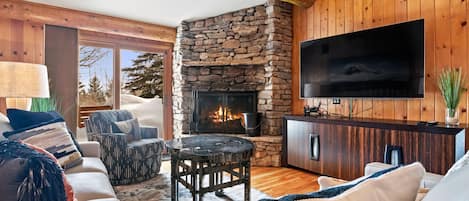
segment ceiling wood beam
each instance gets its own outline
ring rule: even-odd
[[[75,28],[82,30],[92,31],[113,34],[121,35],[152,40],[174,43],[176,38],[176,28],[153,24],[131,20],[92,13],[63,8],[47,5],[23,1],[11,0],[0,0],[0,16],[8,18],[26,21],[43,23],[53,25]]]

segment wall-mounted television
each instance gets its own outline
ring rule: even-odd
[[[371,29],[314,40],[301,42],[300,59],[300,90],[301,98],[320,97],[327,97],[338,98],[342,97],[385,98],[424,98],[425,69],[424,20],[418,20]]]

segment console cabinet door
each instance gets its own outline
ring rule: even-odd
[[[317,173],[322,174],[321,163],[322,158],[321,145],[321,137],[318,131],[318,125],[314,123],[297,121],[291,120],[287,120],[287,137],[288,159],[287,163],[289,165],[308,170]]]
[[[365,129],[361,127],[348,126],[333,124],[319,124],[319,132],[322,136],[322,145],[321,143],[323,158],[322,162],[323,170],[323,174],[333,177],[350,180],[363,176],[364,168],[364,157],[362,148],[364,143],[361,133],[364,133]]]

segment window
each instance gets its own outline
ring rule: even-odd
[[[163,128],[163,98],[164,54],[122,49],[120,52],[120,108],[131,111],[138,117],[140,123],[146,125],[157,127],[161,129]]]
[[[122,109],[130,111],[139,121],[140,125],[157,127],[160,135],[167,139],[172,139],[172,104],[171,94],[172,74],[171,69],[172,44],[165,42],[89,31],[79,30],[80,55],[79,78],[79,126],[84,128],[84,122],[91,113],[99,110]]]
[[[101,106],[113,106],[113,87],[114,77],[113,73],[114,65],[114,56],[112,48],[101,47],[81,45],[79,49],[79,103],[80,107]]]

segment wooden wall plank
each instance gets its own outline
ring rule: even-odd
[[[425,38],[426,36],[425,44],[426,48],[425,63],[425,96],[421,103],[422,105],[421,116],[421,120],[430,121],[435,119],[435,93],[436,89],[435,70],[435,7],[434,0],[421,0],[421,15],[425,20]]]
[[[293,26],[298,28],[294,29],[293,28],[292,60],[292,89],[297,89],[292,91],[292,95],[293,99],[292,104],[292,112],[296,114],[302,114],[303,112],[304,101],[300,97],[300,90],[299,92],[300,87],[299,72],[300,68],[299,63],[299,43],[303,40],[302,35],[302,30],[298,27],[305,27],[306,24],[304,20],[301,20],[301,16],[303,9],[295,6],[293,9]]]
[[[420,120],[421,118],[421,100],[415,99],[409,99],[408,102],[408,107],[407,105],[408,112],[407,112],[409,121],[410,120]],[[420,19],[421,12],[420,14],[421,7],[421,3],[420,0],[408,0],[407,8],[408,14],[407,13],[408,20],[413,20]]]
[[[468,72],[467,61],[466,54],[467,56],[467,24],[466,17],[467,1],[455,0],[450,0],[451,30],[451,47],[450,51],[451,55],[451,67],[459,68],[465,72]],[[467,90],[460,99],[460,103],[458,109],[460,113],[460,123],[467,123]]]
[[[451,66],[451,55],[450,51],[451,35],[450,33],[451,29],[450,18],[451,20],[450,11],[450,0],[436,0],[435,3],[435,16],[436,24],[435,39],[436,75],[440,75],[439,74],[443,68]],[[445,112],[445,105],[442,97],[440,93],[437,93],[435,100],[435,117],[437,121],[444,122]]]

